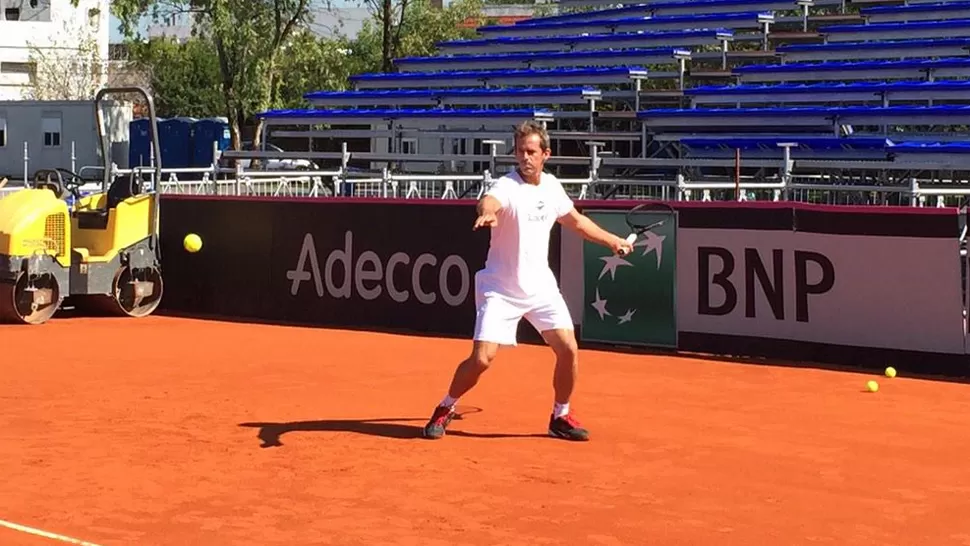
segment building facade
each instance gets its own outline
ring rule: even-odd
[[[73,7],[70,0],[0,0],[0,82],[0,100],[19,100],[27,97],[38,76],[44,74],[62,72],[69,68],[76,70],[88,70],[87,63],[71,62],[80,50],[87,53],[86,57],[89,61],[94,55],[106,65],[108,59],[109,29],[109,0],[80,0],[78,7]],[[103,80],[106,69],[99,70],[93,66],[89,69],[95,73],[89,76],[75,75],[82,78],[86,77]]]
[[[93,101],[0,101],[0,177],[6,177],[13,181],[22,181],[25,177],[30,179],[38,169],[62,168],[77,172],[83,176],[100,177],[101,171],[93,168],[103,165],[98,139],[98,132]],[[132,104],[126,101],[106,100],[103,104],[104,120],[110,155],[108,160],[123,168],[128,167],[129,125],[132,119]]]

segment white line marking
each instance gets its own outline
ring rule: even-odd
[[[0,525],[15,530],[65,542],[82,546],[99,546],[99,545],[81,540],[61,535],[56,534],[6,521],[0,519]]]

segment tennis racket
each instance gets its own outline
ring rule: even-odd
[[[626,222],[632,232],[626,237],[626,241],[632,246],[642,234],[664,225],[669,218],[665,218],[661,220],[648,223],[642,221],[649,216],[638,216],[639,213],[644,213],[651,209],[655,210],[659,208],[669,213],[672,218],[675,214],[675,209],[671,206],[662,202],[648,202],[637,205],[629,210],[625,217]],[[628,254],[628,252],[621,250],[619,255],[624,256]]]

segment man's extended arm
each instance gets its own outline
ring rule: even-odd
[[[632,251],[632,246],[624,239],[605,230],[588,217],[580,213],[575,208],[558,220],[560,224],[577,232],[585,239],[609,248],[615,253],[619,253],[622,251],[627,253]]]
[[[489,214],[496,214],[501,208],[501,204],[498,199],[490,195],[485,195],[477,202],[477,211],[478,215]]]

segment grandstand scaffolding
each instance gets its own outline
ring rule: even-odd
[[[576,197],[663,197],[673,199],[794,199],[830,203],[953,205],[970,192],[970,155],[966,129],[970,124],[970,2],[923,2],[912,0],[676,0],[670,1],[559,0],[555,14],[510,24],[481,26],[475,39],[439,42],[437,55],[395,59],[396,72],[355,74],[351,91],[308,91],[309,110],[262,112],[266,140],[306,141],[306,152],[225,152],[223,159],[300,158],[313,160],[329,177],[328,192],[363,194],[361,180],[378,181],[383,193],[403,192],[408,196],[469,196],[513,165],[510,128],[523,119],[536,119],[547,125],[554,145],[550,169],[565,180]],[[429,183],[429,194],[419,188],[419,179]],[[361,151],[352,141],[368,143]]]

